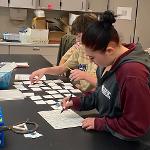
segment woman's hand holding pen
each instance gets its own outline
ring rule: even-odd
[[[61,101],[61,105],[63,109],[62,108],[62,112],[65,110],[69,109],[72,105],[73,107],[73,103],[71,99],[70,101],[70,97],[66,97]]]

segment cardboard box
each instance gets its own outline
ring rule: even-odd
[[[61,39],[61,37],[65,35],[66,33],[65,32],[57,31],[50,31],[49,34],[49,43],[60,43]]]
[[[32,24],[32,28],[35,29],[47,29],[47,27],[46,18],[44,17],[35,17],[34,19],[33,17]]]

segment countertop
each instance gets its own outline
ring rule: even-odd
[[[50,47],[59,47],[60,44],[39,44],[27,43],[13,42],[0,42],[0,45],[4,45],[13,46],[37,46]]]

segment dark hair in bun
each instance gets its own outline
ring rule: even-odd
[[[120,40],[119,41],[119,36],[116,30],[113,25],[116,21],[116,17],[113,12],[108,10],[108,11],[103,12],[100,16],[100,20],[90,25],[84,33],[82,37],[82,42],[85,46],[94,50],[99,50],[105,52],[106,49],[110,41],[113,41],[117,43],[118,44]]]
[[[105,11],[105,12],[101,14],[100,19],[100,23],[104,25],[104,29],[106,27],[111,27],[113,23],[117,22],[116,21],[115,17],[116,17],[112,11]]]

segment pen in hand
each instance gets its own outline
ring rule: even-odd
[[[72,98],[72,94],[71,94],[67,102],[65,103],[70,102],[71,98]],[[61,111],[61,114],[65,109],[64,107]]]

